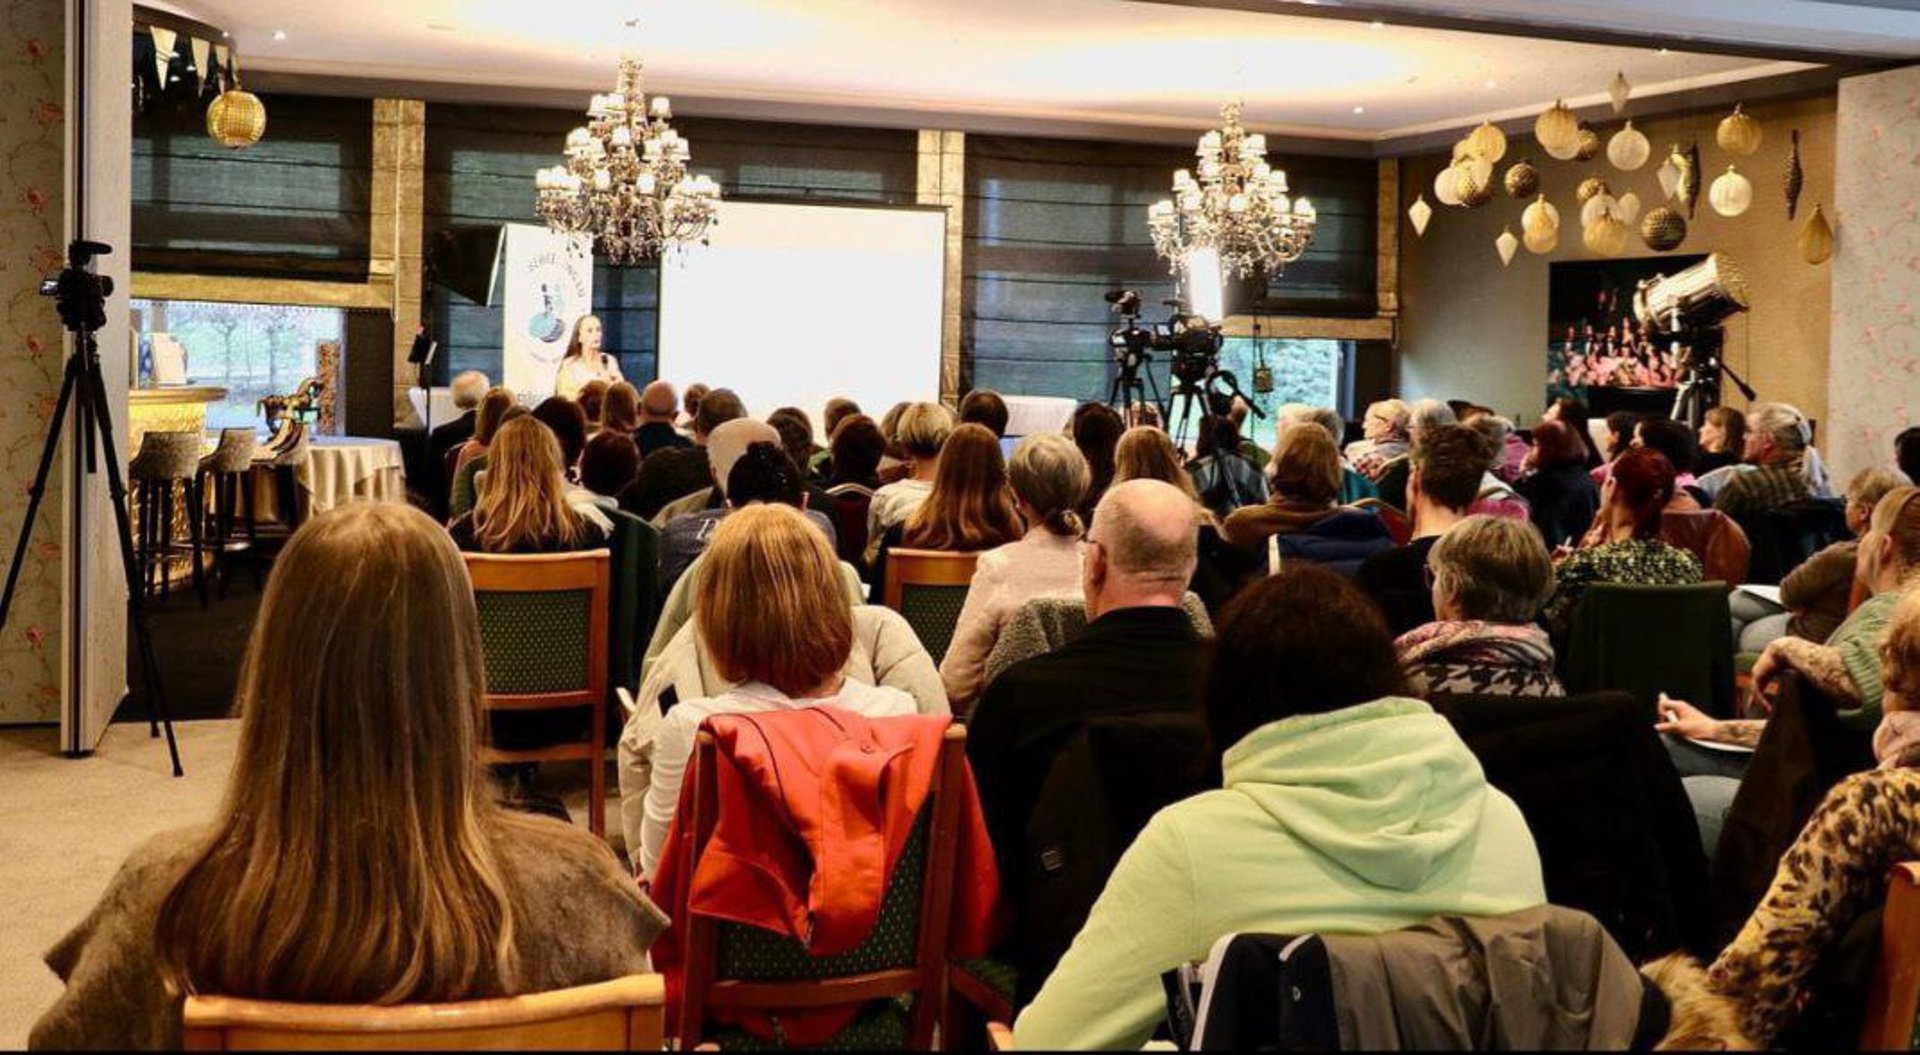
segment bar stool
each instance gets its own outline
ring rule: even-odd
[[[263,585],[254,501],[253,460],[258,445],[255,431],[249,427],[222,429],[217,449],[201,459],[191,504],[197,512],[206,512],[205,488],[208,483],[214,485],[209,540],[215,554],[215,569],[219,579],[220,596],[224,599],[227,593],[229,556],[245,550],[252,559],[257,591]],[[236,511],[244,517],[245,540],[235,538]]]
[[[201,563],[201,518],[196,511],[188,517],[190,544],[181,548],[173,538],[174,494],[176,485],[183,485],[190,511],[201,458],[203,434],[197,431],[147,432],[128,468],[128,476],[138,487],[137,511],[140,539],[138,562],[144,594],[150,597],[155,591],[156,572],[161,599],[169,598],[170,588],[167,560],[177,550],[185,548],[190,554],[195,585],[204,609],[208,601]]]
[[[298,493],[297,471],[309,458],[310,434],[307,425],[297,421],[288,423],[283,431],[255,462],[255,466],[271,468],[274,475],[276,494],[276,505],[281,520],[290,534],[299,528],[301,521]]]

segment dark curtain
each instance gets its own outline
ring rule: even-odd
[[[267,133],[258,143],[238,151],[221,146],[206,135],[204,100],[171,93],[133,117],[131,265],[135,270],[363,282],[368,276],[371,204],[372,100],[262,94],[267,113]]]
[[[680,118],[673,124],[692,143],[693,169],[719,180],[725,198],[797,201],[843,201],[880,205],[913,204],[916,190],[917,134],[913,131],[708,119]],[[534,210],[534,172],[559,162],[565,134],[584,120],[579,112],[549,109],[431,104],[427,118],[425,205],[426,244],[432,246],[440,231],[473,225],[540,222]],[[603,263],[595,267],[593,307],[606,329],[605,345],[619,356],[624,375],[641,383],[656,375],[658,267],[614,268]],[[441,378],[468,368],[499,377],[502,313],[440,287],[431,291],[431,325],[442,343]],[[753,320],[753,290],[741,290],[741,326]]]
[[[1142,292],[1147,321],[1164,320],[1167,310],[1159,302],[1175,294],[1174,277],[1154,251],[1145,216],[1150,203],[1169,196],[1173,170],[1194,166],[1189,148],[980,135],[967,138],[964,344],[969,372],[962,387],[989,387],[1005,392],[1105,399],[1113,379],[1106,334],[1117,322],[1101,295],[1124,287]],[[1288,172],[1293,187],[1313,200],[1321,216],[1315,246],[1262,296],[1257,288],[1230,310],[1302,315],[1337,314],[1370,315],[1374,312],[1373,232],[1376,164],[1370,160],[1269,155]],[[1152,368],[1163,392],[1166,384],[1164,356]]]

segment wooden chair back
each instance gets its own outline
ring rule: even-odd
[[[388,1006],[298,1004],[214,996],[188,996],[183,1009],[183,1048],[193,1051],[282,1050],[355,1050],[359,1051],[474,1050],[660,1051],[664,1024],[664,985],[658,974],[628,976],[604,982],[543,993],[461,1002]]]
[[[609,550],[599,549],[572,553],[524,555],[463,554],[475,594],[485,654],[487,689],[484,706],[488,712],[584,709],[592,712],[588,740],[515,751],[490,745],[482,750],[488,764],[563,761],[587,762],[590,776],[589,828],[596,835],[604,835],[606,709],[608,693],[609,593]]]
[[[1911,1050],[1915,1034],[1916,1015],[1920,1013],[1920,863],[1907,862],[1895,865],[1890,874],[1882,919],[1880,957],[1870,984],[1858,1050]]]
[[[900,613],[914,630],[936,665],[942,660],[952,638],[977,562],[978,554],[892,548],[888,552],[883,605]]]
[[[931,1051],[949,999],[948,950],[954,871],[958,852],[960,795],[948,793],[966,780],[965,729],[956,723],[947,728],[925,810],[931,821],[919,884],[918,926],[912,966],[791,981],[747,981],[717,977],[720,920],[690,912],[685,900],[670,911],[686,925],[685,975],[677,1026],[680,1051],[691,1051],[701,1046],[708,1014],[716,1008],[764,1012],[807,1009],[862,1003],[914,994],[907,1051]],[[687,843],[685,875],[692,876],[717,823],[718,787],[715,773],[717,749],[711,734],[703,730],[697,736],[693,765],[691,798],[683,795],[681,808],[694,834]]]
[[[1697,511],[1668,511],[1663,513],[1660,536],[1663,541],[1692,553],[1701,561],[1706,578],[1725,582],[1731,588],[1747,581],[1753,548],[1744,531],[1737,523],[1720,511],[1706,509]]]
[[[1410,517],[1377,497],[1367,497],[1353,503],[1352,508],[1374,512],[1386,527],[1395,546],[1402,546],[1407,544],[1411,537],[1412,525]]]

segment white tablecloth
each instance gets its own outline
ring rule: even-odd
[[[405,474],[400,444],[392,439],[326,436],[312,438],[307,465],[298,471],[297,478],[309,506],[308,514],[323,512],[357,497],[388,501],[405,501]]]
[[[1059,432],[1065,428],[1078,404],[1073,398],[1009,395],[1004,397],[1010,414],[1006,434],[1017,437],[1047,432]]]

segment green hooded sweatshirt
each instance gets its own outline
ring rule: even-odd
[[[1481,766],[1450,726],[1421,701],[1389,698],[1332,712],[1278,721],[1254,730],[1224,754],[1224,788],[1195,796],[1158,812],[1123,856],[1080,934],[1015,1027],[1021,1049],[1137,1049],[1165,1016],[1160,974],[1185,962],[1204,960],[1215,941],[1227,933],[1375,933],[1407,926],[1435,914],[1501,915],[1546,903],[1535,841],[1513,801],[1486,784]]]

